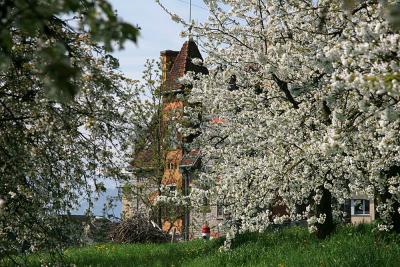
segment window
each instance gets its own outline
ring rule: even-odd
[[[370,205],[370,201],[367,199],[353,199],[351,204],[351,211],[352,215],[369,215],[370,213],[369,207]]]
[[[172,169],[170,170],[174,169],[174,165],[171,161],[168,165],[168,169]]]
[[[176,186],[174,185],[167,185],[167,186],[169,190],[169,192],[175,192],[176,190]]]
[[[166,159],[166,169],[169,170],[173,170],[178,168],[178,165],[176,160],[170,159]]]
[[[223,216],[223,206],[221,202],[218,202],[217,205],[217,218],[222,218]]]

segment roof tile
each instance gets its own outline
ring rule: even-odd
[[[166,90],[172,90],[183,89],[183,85],[178,82],[178,79],[182,77],[189,71],[193,72],[198,73],[208,74],[208,71],[206,67],[193,64],[192,59],[196,58],[203,59],[199,50],[196,44],[193,40],[189,40],[184,43],[178,55],[175,60],[173,65],[168,75],[165,86]]]

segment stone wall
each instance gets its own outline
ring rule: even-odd
[[[204,207],[204,210],[192,211],[190,215],[190,228],[189,233],[190,239],[194,239],[201,238],[201,230],[203,223],[207,222],[210,228],[211,232],[211,238],[216,238],[221,236],[224,234],[223,223],[223,216],[217,216],[217,205],[212,205],[208,207]]]

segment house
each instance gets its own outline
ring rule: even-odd
[[[181,121],[184,111],[184,107],[188,105],[185,98],[191,90],[190,86],[179,83],[179,79],[189,72],[207,75],[208,71],[206,67],[194,64],[192,59],[202,59],[202,55],[193,39],[189,38],[183,45],[180,51],[165,50],[161,52],[162,76],[162,113],[159,123],[154,123],[154,127],[159,127],[160,139],[150,138],[143,148],[137,150],[130,167],[134,177],[133,181],[135,190],[145,190],[131,194],[123,194],[123,213],[126,218],[137,212],[145,212],[156,217],[156,211],[151,209],[151,203],[159,194],[158,188],[162,185],[168,187],[170,191],[180,190],[184,195],[188,195],[196,180],[196,171],[201,165],[200,148],[196,149],[185,150],[184,144],[190,142],[190,137],[184,140],[176,128],[176,124]],[[166,232],[174,232],[186,240],[200,236],[202,224],[207,220],[211,229],[211,236],[219,236],[220,232],[219,226],[223,218],[221,207],[206,203],[202,212],[193,212],[187,207],[177,207],[173,208],[166,206],[161,211],[161,227]],[[148,197],[143,199],[143,191]],[[151,179],[151,177],[160,177],[160,179]]]

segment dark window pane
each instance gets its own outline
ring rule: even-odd
[[[203,197],[203,206],[208,206],[209,205],[208,200],[208,198],[207,197]]]
[[[357,215],[365,215],[369,214],[369,200],[365,199],[355,199],[354,202],[354,214]]]
[[[369,214],[369,210],[370,202],[369,200],[364,200],[364,205],[365,207],[364,214]]]
[[[363,203],[364,205],[363,200],[359,199],[355,199],[357,200],[354,200],[354,214],[363,214],[363,209],[364,211],[363,205]]]
[[[221,203],[218,203],[217,206],[217,217],[222,217],[223,215],[223,207]]]

